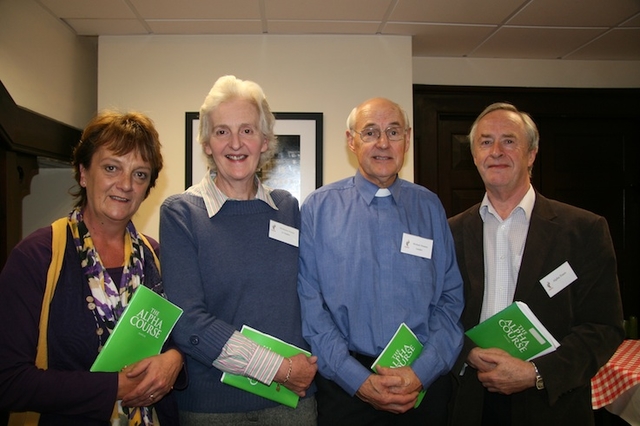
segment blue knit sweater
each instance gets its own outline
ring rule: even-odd
[[[202,198],[187,192],[169,197],[161,206],[160,217],[161,262],[165,290],[169,299],[184,309],[184,313],[174,330],[173,338],[187,355],[187,369],[189,376],[189,386],[183,392],[176,392],[180,410],[215,413],[252,411],[277,406],[274,402],[221,383],[221,371],[211,365],[235,329],[239,330],[245,324],[303,348],[310,349],[301,334],[300,306],[296,288],[298,265],[298,248],[268,237],[270,219],[299,230],[300,220],[298,201],[286,191],[274,190],[271,195],[279,210],[274,209],[261,200],[238,201],[227,200],[217,214],[209,218]]]

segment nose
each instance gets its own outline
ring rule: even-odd
[[[239,133],[233,133],[232,131],[231,135],[231,139],[229,143],[229,145],[232,149],[236,150],[240,148],[242,144],[241,140],[240,135]]]
[[[131,190],[133,181],[133,178],[131,174],[127,173],[123,173],[121,178],[119,181],[119,186],[123,191],[127,191]]]
[[[501,156],[503,152],[502,149],[502,147],[500,143],[492,143],[491,145],[490,154],[495,157]]]
[[[379,137],[376,142],[376,146],[383,149],[387,148],[389,145],[389,140],[387,135],[386,132],[381,132]]]

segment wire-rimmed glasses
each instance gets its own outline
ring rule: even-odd
[[[373,127],[367,127],[359,131],[353,130],[353,132],[359,134],[363,142],[368,143],[375,142],[379,140],[383,132],[379,128]],[[399,126],[390,126],[384,130],[385,135],[389,141],[399,141],[403,140],[405,132],[403,128]]]

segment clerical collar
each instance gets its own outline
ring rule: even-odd
[[[379,188],[376,193],[375,196],[376,197],[386,197],[392,194],[388,188]]]

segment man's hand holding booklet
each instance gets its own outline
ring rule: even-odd
[[[395,368],[399,367],[410,366],[413,362],[422,352],[423,346],[410,328],[405,323],[401,323],[394,335],[382,352],[369,368],[377,373],[376,366]],[[420,405],[426,391],[424,388],[420,393],[414,406],[415,409]]]
[[[525,303],[517,301],[501,311],[464,333],[481,348],[501,348],[514,357],[527,361],[554,351],[561,345],[543,325]]]

